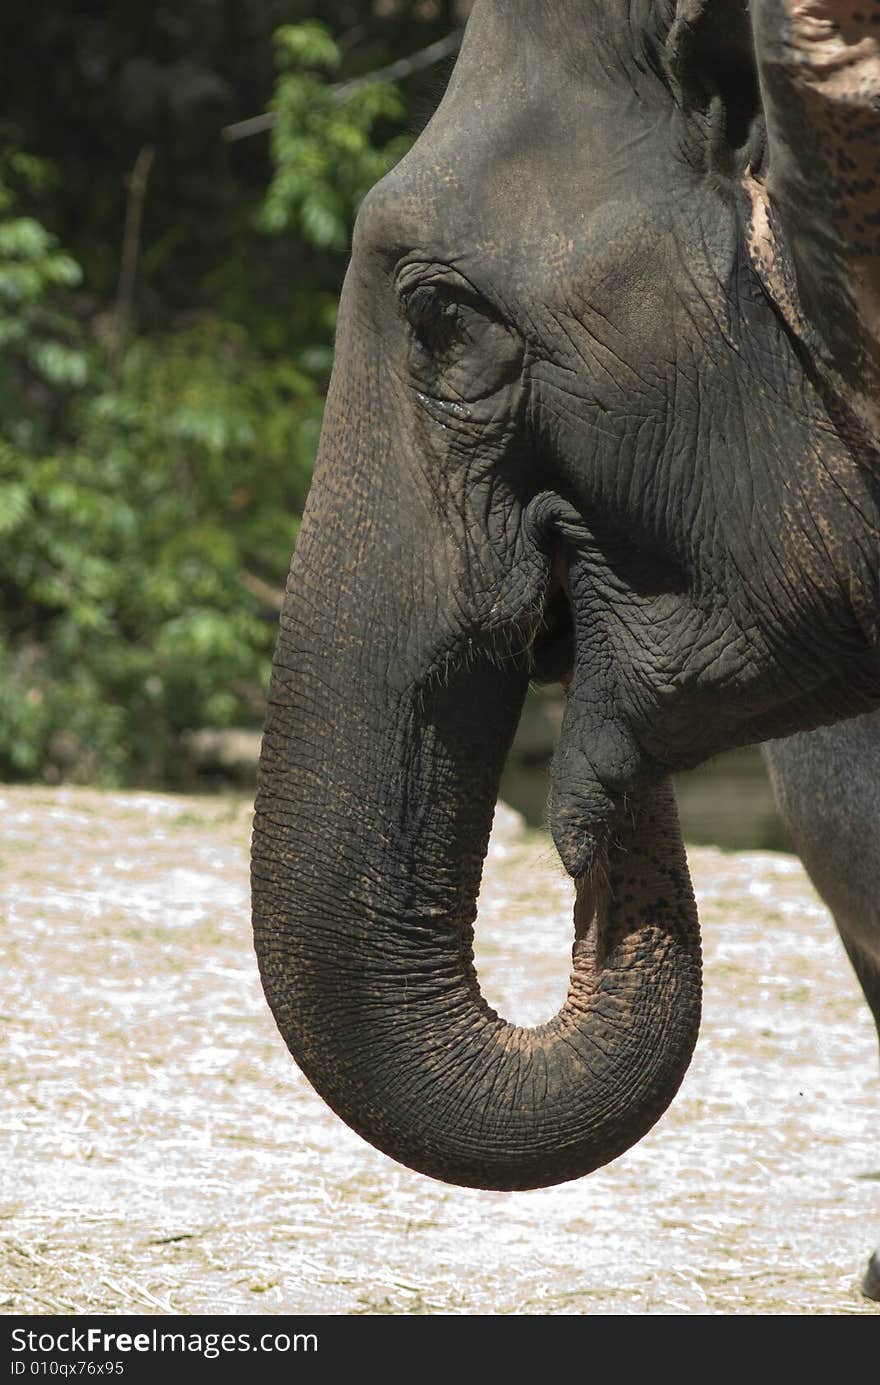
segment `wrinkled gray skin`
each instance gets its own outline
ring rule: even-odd
[[[779,808],[795,845],[816,888],[831,911],[880,1032],[880,901],[877,894],[880,875],[880,713],[874,713],[809,733],[767,743],[762,749]],[[880,1252],[874,1252],[862,1287],[869,1296],[880,1299]]]
[[[669,1103],[686,1069],[699,1025],[699,934],[668,775],[734,745],[808,729],[880,705],[878,562],[878,249],[877,32],[839,0],[754,1],[751,15],[735,0],[477,0],[444,101],[409,155],[366,199],[358,219],[315,478],[290,575],[270,693],[252,857],[255,937],[266,994],[289,1046],[316,1089],[361,1134],[410,1167],[452,1182],[499,1189],[536,1187],[589,1172],[638,1140]],[[563,863],[577,882],[572,987],[558,1017],[535,1031],[509,1025],[484,1004],[472,969],[472,921],[499,777],[529,679],[562,679],[569,696],[554,772],[549,822]]]

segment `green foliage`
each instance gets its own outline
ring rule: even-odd
[[[260,223],[269,233],[296,232],[315,246],[344,252],[348,244],[352,219],[363,196],[404,153],[409,141],[401,135],[382,143],[373,143],[374,128],[381,122],[399,122],[405,113],[398,89],[381,81],[333,88],[309,70],[318,67],[337,68],[342,55],[325,27],[315,22],[280,28],[275,35],[282,74],[277,83],[272,106],[276,119],[272,134],[272,150],[275,172],[261,210]]]
[[[126,356],[122,377],[77,402],[75,444],[53,455],[27,456],[7,446],[0,451],[0,590],[7,637],[0,647],[0,741],[8,773],[118,782],[172,782],[186,766],[181,737],[192,728],[254,721],[274,639],[274,611],[264,595],[280,586],[308,483],[322,404],[312,382],[288,363],[254,360],[241,330],[212,323],[162,341],[136,343]]]
[[[404,107],[397,89],[361,77],[449,31],[453,4],[434,4],[426,21],[405,5],[384,22],[370,1],[253,0],[245,7],[184,0],[172,10],[152,3],[95,12],[87,24],[59,0],[35,0],[27,36],[12,10],[0,12],[0,47],[15,42],[18,60],[8,74],[0,150],[0,776],[116,783],[176,783],[189,773],[189,734],[199,728],[259,724],[283,580],[311,476],[351,225],[361,198],[405,148]],[[123,231],[131,207],[130,172],[146,144],[155,149],[138,224],[135,288],[124,310],[117,298]],[[255,114],[269,95],[275,67],[273,137],[226,146],[221,124]],[[55,101],[48,103],[31,73],[51,69],[60,74]]]
[[[86,384],[88,363],[78,327],[51,292],[55,289],[73,289],[81,283],[81,269],[75,260],[59,248],[57,240],[36,218],[21,213],[19,205],[22,193],[38,193],[50,179],[49,169],[44,163],[10,150],[0,150],[0,416],[5,434],[27,448],[46,435],[46,425],[57,408],[57,395]]]

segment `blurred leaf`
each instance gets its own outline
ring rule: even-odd
[[[298,25],[286,25],[276,29],[274,37],[277,48],[277,58],[280,66],[309,67],[337,67],[340,60],[339,49],[325,26],[315,21],[309,21]]]
[[[30,511],[30,499],[27,487],[22,483],[16,482],[0,483],[0,534],[5,535],[10,533],[24,521]]]
[[[409,141],[397,136],[380,144],[374,142],[374,127],[381,121],[400,121],[405,113],[397,88],[386,82],[368,82],[354,87],[342,98],[308,69],[330,65],[335,46],[323,26],[311,23],[279,30],[282,74],[277,81],[272,105],[276,118],[271,137],[275,172],[260,210],[259,225],[270,234],[297,232],[315,247],[343,252],[347,248],[353,219],[366,192],[404,153]]]

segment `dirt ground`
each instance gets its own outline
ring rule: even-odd
[[[285,1050],[262,997],[249,937],[247,863],[251,808],[244,801],[0,787],[4,973],[0,1083],[6,1095],[0,1118],[0,1313],[629,1314],[872,1314],[857,1285],[873,1240],[880,1239],[876,1033],[829,919],[793,857],[696,849],[690,855],[706,941],[705,1019],[691,1072],[668,1114],[640,1145],[589,1179],[537,1192],[495,1195],[446,1187],[396,1166],[345,1128],[312,1093]],[[479,968],[485,992],[509,1018],[532,1023],[550,1016],[563,995],[570,942],[570,890],[547,839],[506,820],[493,842],[481,903]]]

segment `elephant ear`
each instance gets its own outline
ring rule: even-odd
[[[767,169],[752,168],[742,182],[752,206],[748,240],[752,262],[770,297],[818,370],[838,409],[845,408],[848,432],[876,469],[880,440],[880,31],[877,0],[870,5],[850,0],[751,0],[750,16],[766,126]]]
[[[754,168],[761,160],[763,149],[763,120],[748,5],[748,0],[678,0],[666,47],[667,74],[680,108],[691,118],[690,156],[696,161],[728,176],[739,175],[749,164]]]

